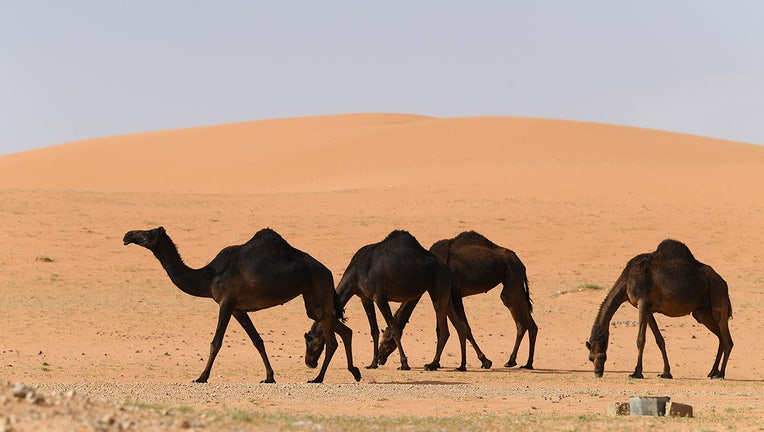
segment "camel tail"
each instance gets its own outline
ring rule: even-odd
[[[338,292],[334,291],[333,298],[335,313],[336,316],[339,321],[344,323],[347,319],[344,315],[344,308],[341,301],[340,296],[336,293]]]
[[[732,319],[733,317],[732,307],[731,302],[728,295],[728,319]]]
[[[526,274],[524,274],[523,277],[524,296],[528,307],[529,312],[533,312],[533,306],[529,290],[529,282]]]

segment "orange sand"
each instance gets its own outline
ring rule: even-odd
[[[515,251],[527,266],[539,331],[534,372],[500,368],[508,356],[516,330],[496,291],[464,300],[474,334],[496,367],[482,372],[472,351],[468,354],[470,373],[450,372],[458,357],[455,337],[447,344],[443,371],[428,374],[420,369],[434,351],[434,320],[429,302],[422,302],[404,336],[412,372],[398,372],[396,358],[378,371],[364,371],[364,382],[460,382],[478,385],[518,385],[678,392],[688,388],[710,393],[696,402],[696,416],[731,405],[764,418],[761,389],[764,378],[761,347],[764,270],[764,147],[660,131],[578,122],[517,118],[436,118],[391,114],[360,114],[261,121],[94,139],[0,157],[0,333],[0,378],[29,382],[86,381],[90,382],[191,381],[202,370],[218,313],[212,301],[189,298],[173,286],[154,257],[143,248],[121,245],[124,231],[164,225],[190,267],[201,267],[224,246],[245,242],[258,229],[269,226],[332,269],[337,282],[354,251],[398,228],[410,230],[424,246],[471,228]],[[636,310],[626,305],[615,315],[605,378],[595,381],[583,344],[605,291],[578,289],[587,283],[609,288],[631,256],[652,250],[667,236],[686,242],[698,259],[713,266],[728,282],[734,314],[730,329],[735,343],[725,381],[705,381],[716,350],[716,338],[691,318],[656,317],[665,335],[675,380],[657,380],[662,360],[650,336],[645,356],[646,380],[635,384],[626,378],[635,363]],[[315,374],[304,366],[302,333],[311,325],[300,300],[250,315],[265,341],[278,382],[304,382]],[[232,324],[209,381],[258,383],[265,375],[259,357],[237,324]],[[366,365],[372,353],[366,318],[356,299],[346,309],[354,335],[355,362]],[[603,413],[608,398],[596,398],[575,404],[535,401],[540,412]],[[327,374],[327,383],[351,383],[340,349]],[[487,412],[510,414],[529,410],[527,402],[510,400],[487,405]],[[425,407],[385,406],[394,415],[435,415]],[[323,413],[324,407],[284,402],[273,408]],[[442,400],[444,416],[460,412],[457,401]],[[524,340],[518,361],[524,361],[528,345]]]

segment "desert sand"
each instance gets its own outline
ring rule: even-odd
[[[653,424],[669,429],[756,429],[764,423],[764,349],[757,343],[764,332],[764,248],[764,147],[668,132],[571,121],[500,117],[442,118],[392,114],[360,114],[260,121],[92,139],[0,157],[0,380],[91,399],[107,405],[87,427],[128,427],[132,424],[102,418],[104,412],[130,406],[132,416],[171,417],[163,423],[132,423],[134,429],[199,427],[209,431],[231,427],[309,430],[318,419],[345,416],[396,422],[376,426],[422,428],[421,419],[467,429],[466,422],[490,419],[492,428],[572,428],[640,430]],[[464,300],[474,335],[495,366],[485,371],[468,346],[468,372],[456,372],[459,353],[453,328],[439,372],[423,371],[435,350],[435,319],[429,300],[421,302],[403,336],[412,371],[397,371],[397,355],[377,370],[362,369],[363,379],[356,384],[346,369],[344,350],[338,350],[322,385],[305,385],[317,372],[305,367],[303,334],[311,325],[301,300],[249,314],[265,342],[278,385],[259,384],[265,375],[261,359],[241,328],[232,321],[208,384],[189,384],[203,370],[217,319],[217,306],[212,300],[193,298],[177,290],[153,255],[139,246],[121,244],[125,231],[165,226],[188,266],[201,268],[225,246],[244,243],[258,230],[268,226],[330,268],[337,283],[352,256],[361,246],[382,240],[393,229],[407,229],[425,246],[471,229],[516,252],[527,268],[535,320],[540,325],[533,371],[504,367],[515,337],[515,325],[499,298],[500,288]],[[636,309],[626,303],[613,318],[605,377],[596,379],[584,345],[600,304],[630,257],[653,250],[665,237],[684,241],[699,260],[712,266],[728,283],[734,316],[729,325],[735,343],[724,380],[707,380],[717,345],[716,337],[690,317],[655,316],[666,340],[674,380],[658,379],[663,363],[651,335],[647,339],[644,380],[628,379],[636,360]],[[694,407],[695,419],[607,418],[605,406],[633,395],[665,395]],[[3,395],[0,417],[20,431],[47,425],[54,430],[71,430],[71,423],[55,423],[50,415],[23,416],[35,405]],[[357,366],[369,364],[372,353],[368,322],[356,298],[346,308]],[[234,409],[252,413],[296,416],[285,425],[257,422],[216,421],[213,413]],[[70,420],[88,417],[87,404],[77,403]],[[527,356],[527,338],[517,359],[522,365]]]

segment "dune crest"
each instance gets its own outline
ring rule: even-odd
[[[0,157],[0,188],[86,190],[113,192],[266,193],[283,192],[321,192],[356,189],[421,186],[447,187],[470,181],[477,184],[497,186],[525,178],[538,187],[559,182],[546,175],[533,177],[538,165],[559,166],[566,183],[580,179],[586,188],[607,172],[594,173],[604,168],[617,171],[625,166],[693,166],[760,163],[764,158],[764,148],[742,143],[645,129],[571,121],[504,117],[472,117],[443,119],[401,114],[350,114],[342,115],[268,120],[98,138]]]

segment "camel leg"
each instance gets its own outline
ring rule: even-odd
[[[466,340],[469,339],[478,356],[482,363],[482,368],[489,369],[492,364],[482,352],[473,337],[465,314],[459,314],[454,306],[453,302],[450,302],[447,315],[449,319],[456,329],[459,338],[461,357],[460,366],[455,370],[460,371],[466,371]]]
[[[373,345],[373,358],[371,363],[365,368],[370,369],[374,369],[378,368],[378,358],[379,330],[376,317],[376,313],[374,308],[374,304],[372,301],[362,300],[362,304],[366,314],[370,327],[370,333],[372,337]]]
[[[706,326],[711,332],[717,336],[719,342],[717,352],[714,363],[711,370],[707,376],[710,378],[724,378],[724,372],[726,368],[726,364],[733,345],[726,320],[721,320],[724,324],[726,332],[721,329],[710,310],[705,309],[703,310],[697,310],[692,313],[693,317],[700,323]],[[722,358],[724,354],[724,359],[721,370],[718,368]]]
[[[336,318],[332,315],[330,315],[321,320],[321,326],[323,331],[325,342],[325,356],[320,370],[317,376],[308,382],[311,383],[322,383],[329,364],[338,346],[338,342],[332,324]]]
[[[720,343],[723,347],[724,355],[721,366],[718,373],[711,378],[717,378],[722,379],[725,377],[726,367],[732,348],[734,344],[732,340],[728,325],[728,320],[727,315],[723,315],[719,321],[720,333]]]
[[[359,369],[353,365],[352,342],[352,330],[338,319],[334,318],[334,332],[339,335],[343,342],[345,348],[348,366],[348,368],[357,383],[361,378],[361,374]]]
[[[401,343],[401,332],[396,323],[389,305],[387,299],[383,298],[377,300],[376,303],[388,326],[393,332],[393,336],[397,345],[400,356],[401,365],[398,370],[410,370],[410,368]],[[378,351],[375,343],[375,363]]]
[[[659,375],[660,378],[669,379],[673,378],[670,372],[670,367],[665,346],[665,341],[659,329],[656,321],[653,315],[650,315],[648,323],[655,338],[656,343],[660,350],[662,355],[664,366],[663,373]]]
[[[643,353],[645,345],[646,331],[650,318],[649,305],[644,301],[640,301],[638,306],[639,314],[639,321],[637,341],[638,354],[637,363],[633,374],[629,375],[630,378],[643,378]]]
[[[390,328],[386,328],[383,332],[379,347],[378,359],[379,365],[384,365],[386,362],[388,357],[397,347]],[[401,332],[403,331],[421,297],[402,303],[396,312],[394,318]]]
[[[529,346],[528,359],[526,364],[519,368],[525,369],[534,370],[533,363],[535,351],[535,345],[538,331],[538,327],[535,321],[530,314],[529,310],[527,316],[528,320],[527,322],[528,328],[529,342]]]
[[[516,337],[512,351],[508,360],[503,367],[512,367],[517,365],[516,359],[521,342],[527,331],[529,338],[529,351],[527,363],[519,368],[532,370],[538,326],[532,316],[529,308],[524,297],[511,294],[522,292],[522,287],[512,287],[510,280],[504,283],[501,295],[501,300],[510,312],[516,325]]]
[[[248,335],[261,356],[266,370],[266,378],[260,383],[275,383],[274,376],[274,372],[267,356],[263,340],[258,333],[251,320],[246,312],[237,311],[232,314],[237,320]]]
[[[223,301],[220,305],[218,321],[214,337],[210,346],[210,356],[203,372],[195,382],[202,383],[206,383],[209,377],[213,363],[222,345],[224,335],[232,314],[235,308],[235,303],[232,301]]]
[[[449,332],[447,324],[447,316],[446,305],[440,305],[433,299],[433,306],[435,307],[437,340],[436,353],[432,362],[425,365],[425,370],[432,371],[436,370],[441,367],[440,364],[440,358],[444,347],[449,337]]]

